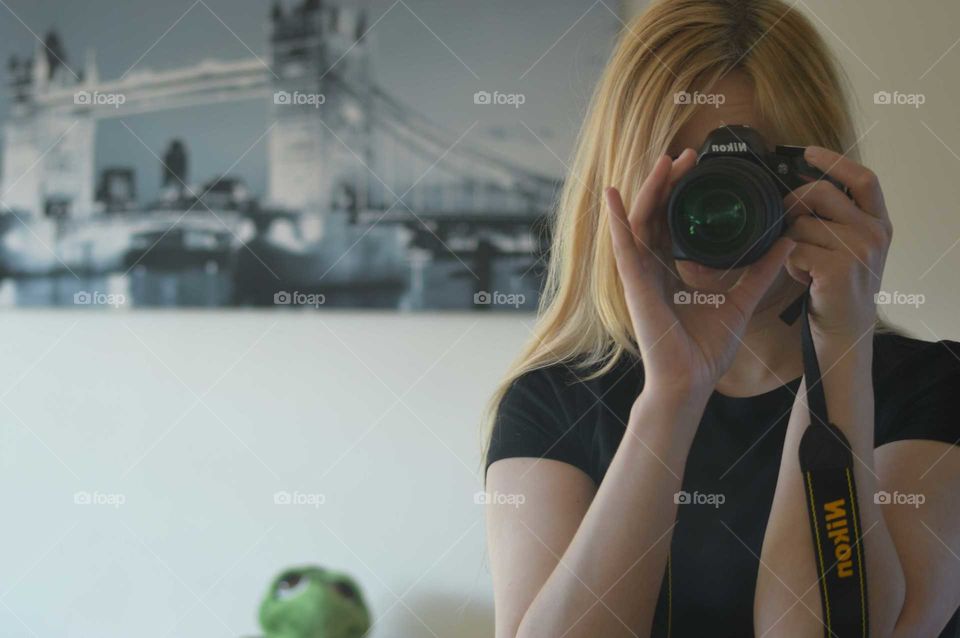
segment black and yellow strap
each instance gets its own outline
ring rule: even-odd
[[[799,456],[820,583],[825,636],[833,638],[866,638],[869,634],[866,578],[861,526],[853,469],[853,455],[848,441],[840,429],[829,422],[825,395],[808,316],[809,290],[780,316],[783,320],[792,324],[800,313],[802,322],[802,347],[805,380],[811,423],[803,434],[799,448]]]

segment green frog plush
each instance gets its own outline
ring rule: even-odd
[[[346,575],[314,566],[304,566],[286,569],[276,577],[260,606],[259,621],[266,638],[362,638],[370,628],[370,615],[360,589],[353,579]]]

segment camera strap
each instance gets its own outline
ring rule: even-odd
[[[868,624],[867,589],[861,526],[853,468],[853,455],[849,442],[840,429],[829,421],[820,368],[811,332],[809,316],[810,288],[784,311],[779,317],[791,326],[800,315],[802,326],[801,340],[807,401],[811,422],[803,434],[799,447],[799,457],[821,591],[821,602],[826,636],[833,638],[865,638],[869,635]]]

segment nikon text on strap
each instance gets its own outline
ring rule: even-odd
[[[867,589],[862,535],[853,470],[853,455],[848,441],[840,429],[830,423],[820,370],[809,322],[809,305],[810,289],[783,312],[780,317],[791,325],[801,314],[802,328],[802,349],[807,402],[810,412],[811,422],[803,434],[799,448],[799,457],[819,579],[825,636],[833,638],[865,638],[869,635],[868,622]]]

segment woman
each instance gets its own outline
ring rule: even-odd
[[[960,485],[958,406],[960,343],[915,341],[877,328],[875,301],[892,231],[878,178],[857,162],[853,127],[836,65],[808,20],[779,0],[659,0],[628,26],[599,82],[559,207],[544,305],[534,336],[494,398],[485,487],[489,493],[522,495],[522,505],[494,505],[488,511],[488,534],[494,580],[497,638],[656,636],[823,636],[825,628],[797,446],[809,422],[798,323],[788,326],[778,315],[810,286],[811,327],[831,419],[850,442],[862,526],[871,636],[938,636],[952,631],[960,598],[960,512],[954,504]],[[825,179],[802,186],[786,195],[787,231],[760,260],[743,269],[717,270],[673,258],[664,226],[666,197],[696,162],[695,151],[714,128],[733,124],[752,126],[774,143],[808,146],[806,161],[849,188],[850,198]],[[723,295],[715,305],[673,304],[676,290]]]

